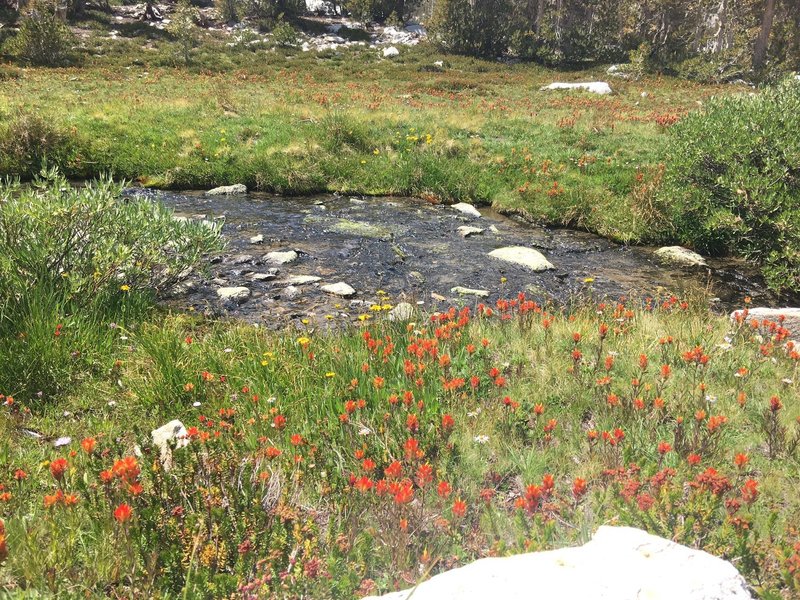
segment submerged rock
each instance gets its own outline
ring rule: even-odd
[[[380,596],[385,600],[480,600],[495,598],[499,600],[527,600],[534,598],[545,600],[569,599],[618,600],[752,600],[746,582],[733,565],[708,553],[683,546],[634,528],[602,526],[588,544],[578,547],[499,558],[485,558],[460,568],[442,573],[412,589]]]
[[[213,189],[206,192],[206,195],[216,196],[221,195],[241,195],[247,193],[247,187],[243,184],[235,184],[228,186],[221,186]]]
[[[497,249],[489,253],[489,256],[500,260],[525,267],[536,272],[548,270],[555,268],[541,253],[534,249],[520,246],[510,246]]]
[[[699,254],[681,246],[669,246],[660,248],[654,252],[656,255],[665,260],[687,266],[706,266],[705,258]]]
[[[481,214],[472,204],[462,202],[451,205],[451,209],[452,208],[464,214],[475,217],[481,217]]]
[[[251,292],[249,288],[245,287],[224,287],[218,289],[216,292],[219,298],[224,301],[232,301],[238,303],[242,303],[250,298]]]
[[[365,222],[348,220],[349,219],[341,219],[330,228],[335,232],[344,234],[377,239],[387,239],[392,237],[392,233],[389,228]]]
[[[321,278],[317,276],[301,275],[296,275],[288,278],[287,281],[290,285],[303,285],[320,282]]]
[[[457,228],[457,231],[461,237],[466,238],[474,235],[478,235],[483,234],[485,230],[481,228],[468,226],[462,226]]]
[[[350,297],[355,295],[356,291],[349,285],[343,282],[338,282],[338,283],[321,286],[322,291],[331,294],[338,296],[345,297]]]
[[[591,82],[569,83],[555,82],[541,88],[540,91],[563,90],[574,90],[572,89],[584,90],[592,93],[604,95],[611,94],[612,90],[608,83],[604,82]]]

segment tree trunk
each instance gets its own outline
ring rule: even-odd
[[[765,64],[766,60],[769,38],[774,20],[776,0],[766,0],[759,34],[755,42],[752,61],[754,70],[758,71],[762,70]]]
[[[545,0],[538,0],[538,4],[536,12],[534,29],[537,36],[540,34],[545,10]]]

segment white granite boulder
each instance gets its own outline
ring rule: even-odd
[[[286,251],[276,251],[270,252],[264,255],[263,260],[269,264],[282,265],[291,263],[297,260],[299,256],[297,252],[293,250]]]
[[[510,246],[497,249],[489,253],[489,256],[503,261],[525,267],[536,272],[548,270],[555,268],[541,253],[534,249],[520,246]]]
[[[468,203],[461,202],[452,205],[451,208],[466,215],[476,217],[481,217],[481,213],[473,205]]]
[[[327,293],[338,296],[343,297],[350,297],[356,294],[356,291],[349,285],[343,282],[337,282],[339,283],[325,285],[321,286],[321,290]]]
[[[486,558],[436,576],[412,589],[380,596],[386,600],[586,600],[752,600],[746,582],[732,564],[705,552],[686,547],[634,528],[602,526],[588,544],[578,547],[499,558]]]
[[[172,465],[172,448],[179,449],[189,445],[189,440],[187,431],[183,423],[179,420],[174,420],[151,432],[153,446],[160,450],[160,460],[163,467],[168,472]]]
[[[217,296],[223,301],[230,301],[238,303],[242,303],[249,299],[251,295],[250,289],[242,286],[243,287],[223,287],[216,290]]]
[[[655,254],[664,260],[678,264],[688,266],[706,266],[705,258],[699,254],[681,246],[668,246],[656,249]]]
[[[790,332],[792,338],[796,339],[800,339],[800,308],[776,308],[754,307],[749,309],[746,319],[748,323],[753,320],[761,321],[766,320],[779,323],[783,316],[782,326]],[[743,311],[740,310],[732,312],[730,316],[733,322]]]
[[[223,195],[241,195],[247,193],[247,187],[243,184],[236,184],[232,185],[226,186],[221,186],[213,189],[206,192],[206,195],[214,196]]]

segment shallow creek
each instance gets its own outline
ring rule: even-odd
[[[375,313],[369,307],[407,302],[432,310],[455,304],[493,303],[500,297],[515,296],[520,290],[539,302],[551,301],[564,305],[581,298],[617,298],[622,295],[705,295],[713,307],[723,310],[739,305],[746,295],[762,306],[780,302],[766,290],[750,265],[736,260],[708,260],[709,267],[686,268],[664,263],[654,255],[654,248],[621,246],[585,232],[537,227],[484,208],[480,217],[468,216],[448,207],[405,198],[367,198],[333,195],[305,198],[289,198],[258,194],[225,197],[207,196],[200,192],[173,193],[130,189],[127,193],[157,198],[183,218],[210,221],[222,220],[226,251],[177,287],[170,304],[219,316],[228,315],[276,328],[305,319],[333,324],[357,319],[359,315]],[[538,273],[489,257],[490,251],[505,246],[523,246],[540,250],[556,269]],[[220,300],[216,290],[225,287],[247,287],[251,294],[245,301]],[[325,292],[322,285],[343,282],[354,288],[355,294],[345,299]],[[273,251],[295,251],[298,258],[286,264],[272,264],[263,257]],[[462,226],[478,227],[485,231],[463,238],[457,230]],[[486,298],[452,290],[458,287],[489,292]],[[317,276],[320,281],[297,283],[296,276]],[[384,292],[388,300],[378,302]]]

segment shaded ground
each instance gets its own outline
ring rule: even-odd
[[[485,208],[480,218],[467,216],[449,207],[409,199],[330,196],[308,198],[286,198],[257,194],[234,197],[209,197],[199,193],[177,194],[136,190],[159,198],[181,217],[212,220],[224,219],[223,232],[229,245],[225,254],[213,260],[205,274],[196,274],[180,286],[175,301],[179,305],[218,315],[227,314],[276,327],[293,320],[350,321],[375,312],[378,306],[405,301],[432,309],[455,302],[471,304],[481,301],[490,303],[524,289],[534,299],[566,304],[586,296],[615,298],[631,293],[643,296],[673,293],[683,296],[707,293],[721,310],[737,304],[747,295],[763,305],[776,303],[742,262],[710,261],[710,268],[688,269],[664,264],[655,257],[651,248],[621,246],[591,234],[570,230],[535,227]],[[502,246],[526,246],[540,250],[556,268],[539,274],[489,257],[488,253]],[[220,301],[216,292],[220,287],[247,286],[252,296],[241,304]],[[324,293],[320,286],[343,281],[357,292],[348,299]],[[286,265],[273,265],[263,257],[271,251],[297,251],[298,259]],[[465,225],[483,228],[485,232],[463,239],[456,229]],[[458,286],[488,292],[486,299],[453,291]],[[320,282],[292,285],[291,276],[319,276]],[[257,236],[264,236],[259,244],[250,241]],[[385,292],[390,300],[383,302],[381,292]]]

